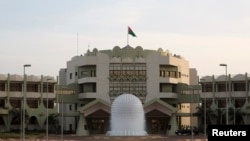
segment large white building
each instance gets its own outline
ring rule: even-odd
[[[138,97],[143,104],[146,118],[146,131],[151,134],[155,133],[159,134],[174,134],[174,131],[186,120],[185,124],[190,125],[190,107],[191,96],[187,94],[193,94],[194,103],[199,101],[199,87],[189,87],[189,85],[198,85],[199,78],[195,69],[189,69],[189,62],[179,55],[173,54],[160,48],[157,50],[146,50],[139,46],[134,48],[128,45],[122,48],[117,46],[110,50],[102,50],[94,49],[81,56],[76,56],[67,62],[67,67],[60,70],[59,75],[59,85],[64,85],[75,91],[75,95],[65,98],[64,105],[64,109],[66,108],[64,115],[66,117],[64,121],[65,126],[65,130],[76,130],[77,135],[104,134],[110,130],[110,107],[114,99],[118,96],[124,93],[130,93]],[[193,124],[197,125],[197,122],[192,122]],[[183,102],[185,106],[180,106]],[[77,109],[78,113],[74,110]]]
[[[56,115],[60,125],[54,130],[61,131],[60,127],[65,131],[79,135],[83,135],[104,134],[110,130],[111,104],[116,97],[124,93],[130,93],[138,97],[142,102],[145,114],[146,122],[146,131],[150,134],[174,134],[174,131],[182,126],[197,126],[203,131],[205,123],[205,114],[206,116],[206,125],[213,124],[250,124],[250,106],[249,102],[250,92],[250,79],[249,74],[245,74],[212,76],[203,76],[200,80],[196,69],[189,67],[189,62],[179,55],[173,54],[160,48],[157,50],[146,50],[139,46],[135,48],[128,46],[122,48],[117,46],[110,50],[100,50],[94,49],[81,56],[76,56],[67,62],[67,67],[59,70],[59,80],[48,76],[43,76],[8,74],[0,74],[0,131],[6,131],[21,130],[20,115],[21,109],[25,109],[27,116],[25,130],[45,130],[46,115]],[[54,124],[50,124],[50,131]]]

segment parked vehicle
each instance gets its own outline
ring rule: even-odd
[[[175,134],[178,135],[198,135],[199,134],[198,129],[197,127],[185,127],[187,128],[182,128],[178,130],[175,131]]]

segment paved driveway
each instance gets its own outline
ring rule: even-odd
[[[153,135],[138,137],[114,137],[102,135],[86,136],[65,135],[63,137],[60,135],[49,135],[49,140],[52,141],[62,141],[60,140],[67,141],[205,141],[204,139],[204,135],[200,134],[202,135],[197,135],[193,136],[193,137],[189,135],[177,136],[167,136]],[[44,141],[46,140],[45,136],[44,138],[34,139],[27,139],[24,141]],[[2,140],[0,136],[0,141],[20,141],[20,139],[6,139]],[[207,141],[207,139],[205,140]]]

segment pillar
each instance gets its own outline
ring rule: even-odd
[[[80,117],[77,127],[76,135],[79,136],[88,136],[89,134],[88,125],[87,127],[86,119],[84,115],[85,114],[80,114]]]
[[[172,113],[169,123],[170,126],[167,128],[167,135],[175,135],[175,131],[179,128],[178,127],[176,119],[176,114],[174,113]]]

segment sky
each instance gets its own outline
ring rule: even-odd
[[[152,49],[156,50],[160,48],[171,53],[183,56],[189,63],[190,68],[196,68],[197,72],[200,77],[210,75],[220,75],[225,74],[225,68],[218,65],[222,63],[227,64],[227,73],[232,75],[250,73],[250,0],[0,0],[0,74],[18,74],[22,75],[24,73],[23,64],[31,64],[32,67],[24,69],[26,74],[31,75],[58,76],[60,68],[66,68],[67,61],[71,60],[72,57],[83,54],[89,49],[97,48],[98,50],[111,49],[115,46],[125,47],[127,44],[127,29],[129,25],[137,37],[129,37],[129,43],[131,47],[141,46],[145,49]]]

